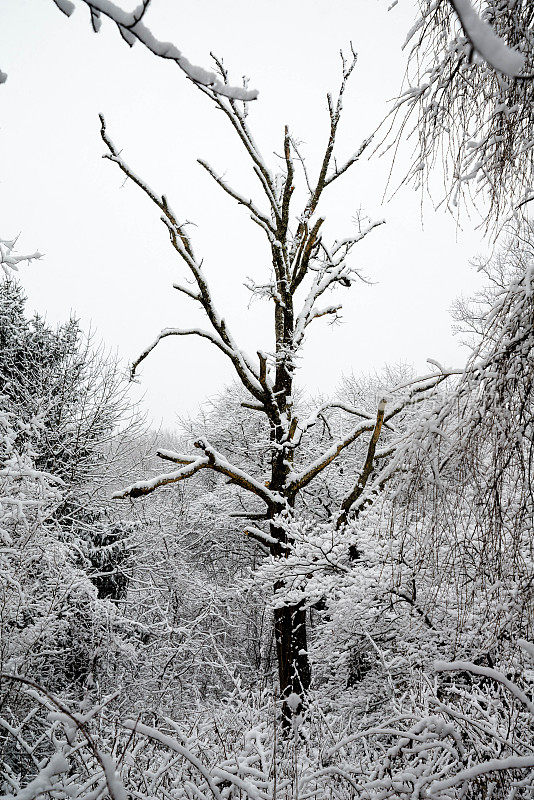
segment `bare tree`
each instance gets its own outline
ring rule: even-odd
[[[101,115],[101,134],[108,151],[104,157],[113,163],[147,195],[159,210],[173,248],[193,278],[194,286],[177,283],[173,286],[201,308],[209,321],[209,328],[165,328],[132,365],[132,374],[163,338],[197,336],[211,343],[230,360],[238,377],[251,399],[242,403],[253,414],[263,414],[269,429],[270,475],[256,475],[231,462],[204,438],[195,441],[196,455],[160,450],[159,457],[177,465],[177,469],[131,485],[115,496],[135,498],[186,479],[206,468],[220,474],[255,500],[249,517],[266,521],[267,530],[250,524],[245,532],[277,558],[284,558],[292,545],[283,519],[293,512],[300,492],[310,485],[347,448],[362,436],[371,435],[367,460],[353,490],[344,500],[339,512],[342,526],[359,500],[372,469],[375,447],[380,431],[406,404],[420,399],[426,391],[446,377],[441,370],[404,395],[402,402],[385,413],[385,402],[381,402],[376,416],[341,403],[332,404],[357,420],[348,433],[310,460],[301,462],[298,450],[315,424],[329,413],[331,406],[325,403],[305,420],[298,420],[294,408],[295,373],[307,330],[318,318],[336,319],[342,306],[337,302],[322,306],[318,304],[333,288],[349,287],[361,277],[348,260],[357,244],[382,222],[363,223],[351,235],[329,242],[322,234],[324,219],[318,208],[324,192],[356,163],[369,144],[367,139],[350,158],[338,163],[334,155],[344,92],[357,60],[353,51],[348,59],[342,56],[342,79],[337,97],[328,94],[329,134],[317,177],[313,178],[301,156],[298,145],[286,126],[283,141],[282,172],[273,172],[264,161],[248,125],[246,106],[205,85],[197,87],[227,117],[255,173],[266,207],[235,190],[207,161],[198,161],[224,192],[249,212],[251,220],[265,233],[273,270],[263,285],[249,283],[251,293],[272,303],[275,342],[272,352],[257,351],[255,359],[242,349],[215,304],[201,258],[197,256],[190,237],[172,209],[165,195],[159,195],[133,171],[113,142]],[[274,622],[281,696],[302,698],[310,684],[310,666],[307,653],[306,612],[301,603],[276,609]],[[305,202],[296,214],[290,212],[299,167],[303,175]],[[223,63],[214,59],[223,83],[229,81]],[[285,704],[285,719],[290,717],[290,708]],[[293,711],[299,707],[301,700],[294,700]]]

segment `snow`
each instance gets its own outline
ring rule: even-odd
[[[61,753],[56,753],[51,758],[49,762],[43,767],[35,778],[25,787],[15,795],[13,795],[8,800],[32,800],[39,795],[51,791],[54,786],[53,778],[69,769],[69,763],[65,756]]]
[[[59,9],[63,13],[67,16],[70,16],[73,12],[75,8],[74,3],[69,0],[52,0]]]
[[[109,789],[112,800],[128,800],[128,796],[116,769],[116,767],[112,757],[107,754],[99,753],[100,760],[102,764],[104,771],[107,785]]]
[[[495,32],[490,25],[480,18],[471,4],[470,0],[450,0],[457,13],[465,33],[478,53],[495,69],[509,76],[519,76],[523,71],[525,64],[525,57],[520,53],[508,47],[505,43]]]
[[[519,646],[530,656],[530,658],[534,660],[534,644],[523,639],[519,639],[518,642]]]
[[[286,702],[289,707],[293,713],[296,713],[299,707],[302,703],[302,698],[297,694],[293,692],[287,697]]]
[[[186,748],[175,739],[163,733],[155,728],[147,726],[135,720],[126,720],[124,724],[125,728],[145,736],[158,742],[170,750],[179,754],[186,758],[203,776],[208,784],[211,791],[216,800],[222,800],[221,794],[218,789],[211,776],[204,766],[203,763]]]
[[[463,661],[447,662],[439,660],[435,662],[434,669],[439,672],[446,671],[466,671],[471,673],[489,678],[505,686],[510,692],[514,696],[526,707],[530,714],[534,716],[534,704],[525,693],[521,691],[518,687],[501,672],[492,668],[486,667]]]
[[[493,772],[511,770],[516,770],[529,769],[534,767],[534,755],[528,756],[512,756],[501,759],[491,759],[472,766],[447,779],[434,782],[431,788],[431,792],[440,792],[466,782],[471,781],[483,775]]]
[[[100,14],[104,14],[116,24],[121,35],[130,46],[137,40],[147,47],[156,56],[174,61],[191,80],[199,85],[208,87],[217,94],[236,100],[247,102],[258,98],[258,90],[249,90],[244,87],[235,87],[223,84],[214,72],[206,70],[199,66],[193,65],[173,43],[158,40],[144,22],[144,18],[147,4],[142,4],[129,13],[109,0],[83,0],[90,8],[94,31],[99,31],[101,23]],[[59,9],[69,17],[75,7],[70,0],[53,0]]]

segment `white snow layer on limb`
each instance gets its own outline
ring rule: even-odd
[[[476,779],[481,776],[496,772],[531,769],[534,767],[534,754],[526,756],[512,756],[500,759],[491,759],[474,765],[468,768],[463,770],[451,777],[440,781],[435,781],[431,786],[430,790],[433,796],[446,796],[433,793],[440,793],[454,787]]]
[[[515,698],[526,707],[530,714],[534,717],[534,704],[524,692],[501,672],[497,670],[468,662],[462,661],[449,662],[441,661],[434,662],[434,670],[437,672],[446,672],[450,671],[465,672],[469,672],[473,674],[482,676],[501,684],[506,687]]]
[[[39,260],[43,255],[37,251],[35,253],[27,255],[15,255],[15,251],[16,239],[12,240],[6,240],[0,239],[0,264],[6,275],[9,275],[9,270],[14,271],[18,271],[18,264],[25,261],[29,263],[33,260]]]
[[[449,0],[458,16],[465,34],[478,54],[492,67],[496,70],[512,77],[520,76],[525,66],[525,59],[524,55],[508,47],[505,43],[495,32],[490,25],[480,18],[471,4],[470,0]]]
[[[530,658],[534,661],[534,643],[527,641],[523,639],[518,639],[517,642],[520,647],[527,653]]]
[[[104,771],[107,787],[112,800],[128,800],[128,795],[121,780],[115,763],[111,756],[107,754],[99,752],[99,759],[102,765]]]
[[[206,457],[201,457],[191,461],[181,469],[173,472],[158,475],[151,479],[143,481],[139,481],[113,494],[111,499],[125,499],[129,497],[136,498],[150,493],[159,487],[178,482],[189,477],[197,472],[201,469],[207,467],[210,460]]]
[[[37,797],[53,791],[57,786],[56,777],[68,771],[70,766],[68,761],[63,753],[58,752],[54,754],[34,779],[24,788],[14,796],[15,800],[33,800]]]
[[[172,751],[180,755],[191,763],[191,764],[205,779],[215,800],[222,800],[222,796],[208,769],[204,765],[190,750],[175,739],[159,731],[158,729],[144,725],[137,720],[127,720],[123,723],[125,728],[155,741]]]
[[[150,50],[156,56],[174,61],[190,80],[202,86],[208,87],[217,94],[226,96],[231,99],[246,102],[258,99],[258,90],[249,90],[244,87],[233,87],[222,82],[214,72],[192,64],[173,43],[158,40],[144,23],[143,18],[148,7],[146,0],[131,12],[127,12],[110,0],[80,0],[89,6],[93,28],[97,33],[100,28],[100,16],[105,15],[116,24],[123,39],[131,46],[138,40]],[[67,16],[71,15],[75,7],[71,0],[53,0],[56,6]],[[0,71],[0,83],[3,75]]]

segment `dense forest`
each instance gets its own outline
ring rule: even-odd
[[[111,123],[99,117],[104,160],[143,195],[176,259],[175,291],[199,311],[199,326],[164,328],[128,368],[72,316],[56,327],[28,309],[23,270],[41,254],[21,252],[17,240],[0,239],[0,740],[0,795],[8,800],[128,800],[273,800],[277,798],[357,800],[526,800],[534,797],[534,229],[528,216],[533,189],[534,12],[529,2],[420,0],[418,20],[408,35],[409,87],[396,99],[382,128],[346,156],[340,152],[338,135],[358,56],[350,45],[341,55],[339,86],[327,98],[328,137],[318,162],[306,158],[290,127],[282,124],[278,153],[264,155],[256,142],[250,105],[261,101],[245,79],[239,87],[216,57],[211,72],[191,64],[176,46],[158,41],[149,28],[149,0],[130,12],[107,0],[79,0],[96,33],[103,23],[115,25],[123,39],[179,66],[176,81],[188,81],[225,120],[256,183],[256,195],[235,187],[209,161],[198,163],[263,240],[263,281],[242,276],[251,297],[271,309],[272,349],[240,340],[219,305],[202,254],[202,234],[175,213],[166,187],[153,187],[127,158],[127,142],[115,142]],[[370,375],[348,370],[329,397],[306,391],[298,375],[312,329],[339,319],[345,294],[367,280],[354,256],[383,223],[360,213],[347,233],[324,201],[372,150],[394,152],[410,124],[416,127],[416,152],[399,191],[422,186],[441,167],[451,210],[484,204],[484,225],[493,254],[476,262],[484,287],[472,297],[459,299],[452,313],[465,361],[451,369],[432,359],[423,375],[407,364],[380,367]],[[152,429],[130,396],[131,381],[162,340],[175,339],[176,348],[200,338],[232,366],[234,381],[171,430]],[[68,17],[75,7],[69,0],[53,0]],[[239,248],[239,233],[229,229],[229,239]]]

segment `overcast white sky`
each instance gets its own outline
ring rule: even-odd
[[[185,298],[172,289],[172,281],[185,277],[154,207],[134,186],[125,185],[117,169],[101,158],[104,148],[99,136],[98,113],[104,112],[112,137],[134,169],[159,192],[166,193],[178,217],[195,222],[191,232],[221,308],[248,351],[269,350],[270,323],[265,305],[249,304],[243,278],[268,276],[269,260],[262,238],[242,208],[236,208],[195,162],[204,157],[235,186],[253,191],[248,166],[226,122],[174,65],[160,61],[137,44],[131,51],[108,20],[95,36],[82,3],[69,20],[49,0],[2,0],[0,11],[0,67],[9,77],[0,89],[0,238],[20,235],[19,251],[40,249],[47,257],[21,272],[30,307],[45,314],[52,324],[66,319],[71,312],[128,362],[164,327],[200,321]],[[250,108],[250,121],[265,155],[275,164],[285,123],[303,144],[312,172],[328,133],[325,93],[339,84],[339,49],[352,40],[360,61],[347,94],[339,146],[339,156],[348,156],[380,122],[400,85],[406,59],[400,48],[415,15],[411,0],[403,0],[388,13],[386,0],[196,0],[155,0],[146,21],[159,38],[174,41],[193,62],[208,66],[210,49],[224,57],[237,83],[245,72],[261,97]],[[363,243],[352,261],[377,283],[359,286],[344,294],[344,323],[333,328],[318,322],[309,337],[300,379],[307,387],[329,392],[343,373],[377,370],[386,362],[410,361],[422,372],[429,356],[449,365],[464,360],[451,332],[450,305],[459,294],[469,294],[478,282],[467,260],[488,248],[466,218],[459,229],[449,215],[425,202],[422,226],[420,195],[404,187],[389,204],[381,205],[390,163],[388,159],[364,161],[331,187],[327,205],[329,229],[340,237],[351,233],[354,214],[361,207],[370,217],[388,220]],[[172,426],[176,413],[193,412],[204,397],[217,393],[233,376],[222,355],[205,341],[168,338],[146,361],[140,374],[147,408],[153,419]]]

